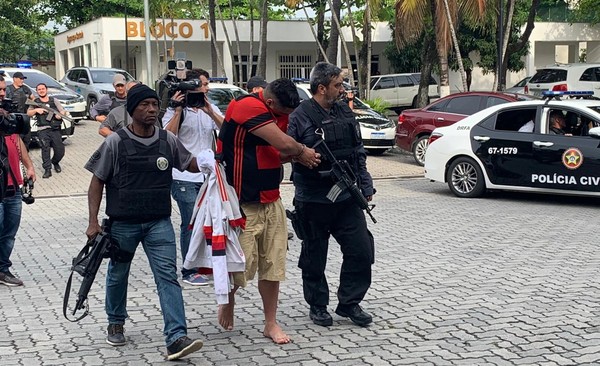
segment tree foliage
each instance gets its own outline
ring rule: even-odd
[[[41,14],[38,0],[2,0],[0,3],[0,62],[15,62],[26,57],[32,48],[37,44],[41,36],[44,32],[41,29],[45,23]]]

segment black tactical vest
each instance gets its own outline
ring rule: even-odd
[[[43,114],[36,114],[37,126],[40,127],[50,126],[54,128],[59,128],[62,123],[61,120],[56,119],[54,114],[51,119],[48,119],[49,113],[45,113]],[[48,102],[43,102],[39,97],[34,100],[36,103],[45,105],[48,107],[56,110],[56,106],[55,101],[53,97],[47,97],[49,98]]]
[[[300,105],[309,116],[315,129],[322,129],[325,142],[335,156],[337,160],[346,160],[350,164],[356,176],[358,171],[357,151],[362,144],[362,140],[360,132],[360,128],[351,109],[344,102],[338,102],[335,108],[336,116],[332,117],[326,114],[312,98]],[[304,185],[321,187],[328,179],[332,186],[334,181],[320,173],[331,169],[331,163],[322,155],[322,161],[316,169],[309,169],[298,162],[293,164],[293,181],[298,182]],[[312,135],[310,141],[299,141],[310,147],[314,146],[321,138],[317,135]]]
[[[111,97],[111,104],[109,112],[116,108],[117,107],[124,105],[126,105],[126,100],[119,100],[116,96],[112,96],[114,97]]]
[[[125,129],[117,130],[121,140],[118,147],[118,172],[108,183],[106,189],[107,202],[106,207],[106,213],[112,220],[123,221],[128,221],[140,223],[171,216],[171,198],[170,194],[172,179],[172,170],[174,158],[168,144],[166,130],[159,130],[159,139],[148,147],[130,138]]]

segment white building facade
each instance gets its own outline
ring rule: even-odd
[[[174,54],[184,53],[186,59],[191,60],[194,66],[206,69],[213,76],[223,76],[220,72],[211,70],[211,43],[208,22],[204,20],[159,20],[151,33],[151,65],[152,75],[148,75],[145,42],[145,30],[143,18],[129,18],[126,24],[124,18],[100,18],[55,36],[56,79],[61,79],[69,68],[78,66],[126,68],[125,47],[127,34],[129,53],[129,72],[136,78],[150,85],[161,75],[166,72],[166,63],[174,49]],[[557,62],[576,62],[584,48],[587,52],[587,62],[600,62],[600,26],[590,27],[584,24],[554,23],[537,23],[530,38],[531,52],[526,58],[526,69],[518,73],[508,75],[507,85],[511,85],[528,75],[533,75],[536,68]],[[304,19],[268,22],[267,47],[267,70],[265,78],[271,80],[281,77],[308,77],[310,70],[317,61],[319,51],[309,25]],[[237,50],[234,28],[232,21],[218,22],[216,32],[217,45],[226,75],[232,83]],[[391,30],[386,22],[373,23],[372,70],[381,74],[394,73],[384,54],[384,49],[392,37]],[[237,21],[241,57],[245,64],[249,57],[251,36],[250,38],[250,21]],[[471,90],[491,90],[494,74],[485,74],[477,67],[473,70]],[[254,21],[253,65],[257,63],[259,42],[259,21]],[[452,91],[460,90],[462,84],[458,73],[451,72],[450,85]],[[354,47],[349,27],[342,29],[354,63]],[[337,60],[331,60],[342,67],[346,67],[345,54],[340,40]],[[225,28],[232,45],[232,51],[227,47]],[[246,75],[244,66],[241,80],[245,80]],[[475,65],[479,55],[472,55]]]

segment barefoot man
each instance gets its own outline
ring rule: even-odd
[[[300,99],[295,86],[289,79],[279,79],[272,82],[261,92],[240,97],[230,103],[219,136],[221,146],[220,150],[225,167],[228,183],[234,187],[240,200],[240,205],[246,216],[246,227],[239,239],[246,258],[246,272],[234,274],[234,287],[229,295],[229,304],[219,306],[218,321],[225,330],[233,330],[234,296],[239,287],[245,287],[247,280],[252,280],[258,270],[258,288],[262,299],[265,322],[263,333],[277,344],[284,344],[290,342],[290,338],[277,323],[276,318],[280,281],[285,280],[285,268],[287,249],[287,222],[279,191],[282,163],[291,159],[310,168],[317,166],[321,158],[314,150],[296,142],[277,127],[278,118],[285,118],[299,105]]]

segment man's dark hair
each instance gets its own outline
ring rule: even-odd
[[[320,62],[315,65],[311,71],[310,76],[310,90],[313,95],[318,91],[318,85],[328,86],[333,78],[337,77],[341,74],[342,70],[338,67],[332,64],[325,62]]]
[[[41,85],[43,85],[46,89],[47,87],[48,86],[44,83],[39,83],[36,85],[36,89]]]
[[[5,81],[4,77],[1,75],[0,76],[0,82]]]
[[[268,84],[266,88],[264,93],[266,99],[267,97],[276,99],[278,103],[281,107],[295,109],[300,103],[300,98],[296,86],[290,79],[285,78],[281,78],[275,80]]]
[[[194,80],[199,80],[201,76],[205,76],[209,80],[210,76],[208,72],[203,69],[197,68],[193,68],[195,69],[189,70],[186,74],[186,79],[187,81]]]

